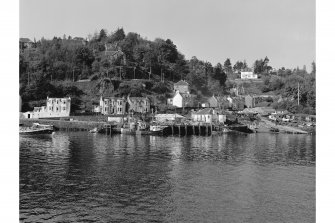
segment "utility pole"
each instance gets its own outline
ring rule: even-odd
[[[73,72],[73,83],[74,81],[74,67],[73,70],[72,74]]]
[[[150,81],[151,71],[151,64],[150,66],[149,79]]]
[[[299,85],[299,81],[298,84],[298,107],[300,103],[300,94]]]
[[[134,80],[135,78],[135,73],[136,67],[132,68],[134,69]]]
[[[162,67],[161,69],[161,83],[162,81]]]

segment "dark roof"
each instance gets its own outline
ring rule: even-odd
[[[21,42],[25,42],[26,43],[33,42],[28,38],[20,38],[19,41]]]
[[[200,110],[195,113],[195,114],[199,115],[212,114],[212,110],[214,110],[210,108],[206,108],[201,110]]]
[[[150,100],[146,97],[130,97],[128,98],[131,103],[134,103],[135,101],[140,102],[144,101],[148,101]]]
[[[174,85],[178,86],[179,85],[185,85],[189,86],[189,84],[185,81],[181,80],[174,84]]]

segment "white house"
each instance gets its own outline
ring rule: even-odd
[[[176,106],[177,107],[183,107],[183,98],[181,94],[180,94],[178,90],[177,90],[175,95],[172,100],[172,105]]]
[[[215,122],[224,123],[226,120],[226,115],[225,115],[218,111],[211,108],[206,108],[195,112],[192,112],[191,116],[193,121],[198,122],[210,123]]]
[[[23,113],[24,117],[27,118],[37,118],[35,119],[41,118],[62,117],[68,117],[70,114],[71,102],[71,98],[51,98],[47,98],[46,106],[36,107],[35,106],[33,111]]]
[[[185,107],[194,107],[194,100],[196,96],[192,94],[186,93],[181,93],[177,90],[173,98],[169,98],[167,101],[167,104],[175,106],[180,108]]]
[[[241,79],[257,79],[258,77],[258,75],[253,73],[254,72],[241,72]]]

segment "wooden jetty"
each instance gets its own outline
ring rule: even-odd
[[[209,136],[212,134],[213,130],[213,125],[211,124],[200,124],[194,125],[196,124],[191,125],[183,124],[171,124],[165,129],[164,130],[164,135],[177,135],[181,136],[190,135],[198,135]]]

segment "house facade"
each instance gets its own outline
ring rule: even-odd
[[[213,96],[208,99],[208,103],[209,107],[213,108],[217,108],[219,106],[217,98],[213,95]]]
[[[146,113],[150,112],[150,100],[146,97],[129,97],[128,95],[127,99],[127,103],[128,101],[129,107],[128,112],[141,113]]]
[[[253,73],[254,72],[241,72],[241,79],[257,79],[258,77],[258,75]]]
[[[102,96],[100,99],[101,113],[104,115],[121,115],[126,114],[126,102],[127,102],[125,98],[107,97],[103,98]]]
[[[183,98],[181,94],[180,94],[178,90],[177,90],[174,96],[170,101],[169,99],[170,104],[172,102],[171,106],[172,105],[180,108],[183,107]]]
[[[255,98],[250,95],[246,95],[244,99],[245,99],[245,106],[248,108],[254,108],[255,106]]]
[[[195,105],[195,97],[197,96],[187,93],[181,93],[177,90],[175,93],[174,97],[167,100],[167,104],[175,106],[180,108],[185,107],[194,107]]]
[[[146,113],[150,112],[150,100],[146,97],[127,97],[127,99],[123,97],[101,97],[100,99],[100,103],[101,113],[104,115],[123,115],[129,113]]]
[[[30,112],[23,113],[24,117],[27,118],[37,118],[60,117],[68,117],[70,114],[71,102],[71,98],[50,98],[48,97],[46,102],[46,106],[36,107],[34,107],[34,110]]]
[[[212,97],[208,98],[208,106],[205,107],[216,108],[223,109],[227,109],[231,107],[232,107],[232,103],[233,99],[229,96],[219,96],[215,97],[214,94]]]
[[[191,116],[193,121],[195,122],[210,123],[216,122],[219,123],[224,123],[226,120],[226,115],[219,111],[211,108],[206,108],[201,110],[192,112]]]
[[[180,80],[180,81],[174,84],[174,89],[175,93],[176,91],[180,91],[178,92],[182,94],[187,94],[190,92],[189,88],[189,84],[185,81],[184,80]]]

